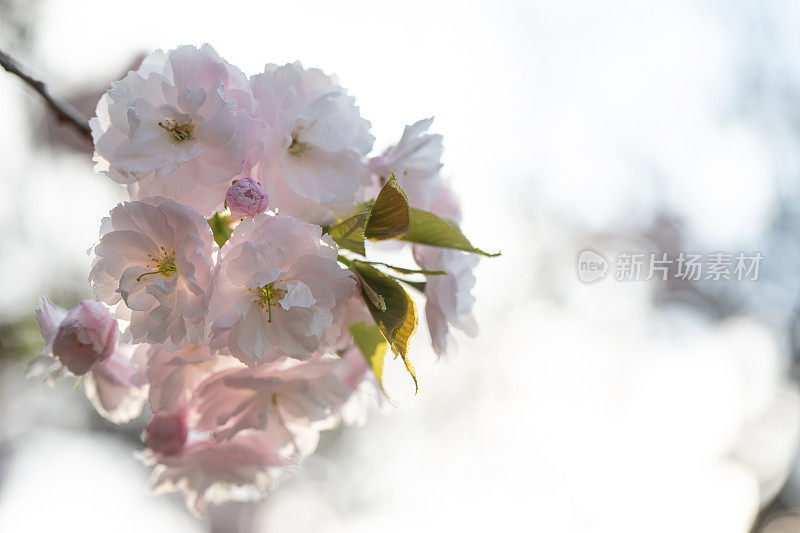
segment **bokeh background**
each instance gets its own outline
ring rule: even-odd
[[[152,49],[211,42],[224,57],[251,75],[270,62],[300,61],[337,74],[373,125],[377,151],[397,141],[405,125],[435,114],[434,130],[445,137],[444,169],[465,204],[464,232],[482,248],[503,250],[503,257],[481,262],[475,294],[482,333],[476,340],[460,339],[460,355],[447,363],[435,363],[423,325],[412,350],[422,385],[416,398],[399,364],[388,364],[385,380],[397,407],[372,415],[365,426],[325,433],[317,453],[291,472],[262,503],[221,505],[199,522],[187,513],[180,497],[154,497],[147,490],[148,473],[134,457],[143,423],[114,427],[95,415],[82,393],[67,382],[50,389],[23,374],[43,343],[31,314],[41,294],[68,308],[89,295],[87,250],[96,239],[101,217],[125,195],[121,187],[91,171],[90,148],[53,121],[39,99],[14,76],[0,74],[0,532],[389,532],[410,531],[685,532],[800,532],[800,391],[798,387],[800,284],[800,4],[791,0],[543,1],[326,0],[193,2],[80,0],[0,0],[0,46],[88,115],[102,92]],[[606,252],[761,252],[764,258],[757,282],[578,282],[575,269],[578,252],[588,246]]]

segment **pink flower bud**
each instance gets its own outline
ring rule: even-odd
[[[255,216],[264,212],[267,208],[269,203],[269,199],[265,190],[254,180],[250,177],[238,180],[230,186],[226,194],[226,203],[231,212],[231,218],[236,220]]]
[[[59,325],[53,344],[52,353],[68,370],[77,375],[85,374],[98,362],[108,359],[117,347],[119,332],[117,321],[109,313],[108,309],[102,304],[96,301],[86,300],[70,311]]]
[[[181,410],[173,414],[154,414],[146,428],[143,437],[144,442],[146,446],[155,452],[164,455],[174,455],[180,452],[186,441],[188,434],[187,416],[185,410]]]

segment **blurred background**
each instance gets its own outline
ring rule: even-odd
[[[436,363],[423,325],[411,352],[422,384],[416,398],[400,364],[387,364],[385,381],[397,407],[372,416],[365,426],[326,433],[316,454],[290,473],[262,503],[221,505],[198,522],[184,509],[181,497],[154,497],[147,490],[148,471],[134,459],[143,422],[116,427],[103,421],[70,382],[51,388],[24,376],[26,365],[44,345],[31,313],[41,294],[68,308],[89,297],[87,249],[96,241],[100,218],[125,195],[122,188],[91,170],[90,147],[54,121],[38,97],[17,78],[0,71],[0,391],[0,532],[319,532],[480,531],[617,532],[800,532],[800,130],[800,4],[791,0],[673,1],[532,1],[330,0],[193,2],[72,0],[0,0],[0,47],[89,116],[101,93],[152,49],[207,42],[250,75],[266,64],[298,60],[337,74],[373,125],[377,152],[397,141],[405,125],[435,114],[434,131],[445,135],[444,174],[451,178],[464,203],[464,230],[474,243],[504,256],[480,263],[476,293],[480,337],[461,340],[458,358]],[[616,281],[613,275],[587,286],[576,275],[577,256],[590,247],[613,259],[619,251],[762,253],[758,281]]]

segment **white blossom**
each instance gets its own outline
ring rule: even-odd
[[[147,396],[148,387],[144,375],[144,359],[149,346],[145,344],[132,345],[128,344],[121,344],[113,354],[106,360],[94,366],[91,372],[87,373],[84,382],[84,388],[87,397],[101,416],[114,423],[119,424],[132,420],[140,415]]]
[[[480,256],[458,250],[415,244],[412,248],[415,259],[422,269],[445,271],[445,275],[428,276],[425,289],[426,302],[425,315],[435,353],[441,357],[453,354],[455,348],[449,329],[450,325],[472,337],[478,335],[478,326],[472,312],[476,300],[471,293],[476,281],[474,271],[480,260]],[[440,216],[456,222],[460,221],[461,215],[459,202],[451,188],[443,182],[429,209]]]
[[[329,76],[317,69],[304,69],[299,62],[282,66],[267,65],[264,73],[252,77],[252,91],[257,105],[258,117],[266,126],[263,156],[253,170],[253,174],[267,191],[272,207],[287,215],[318,224],[328,224],[339,216],[348,214],[362,198],[364,186],[368,184],[369,175],[363,157],[371,150],[374,139],[369,132],[370,123],[361,117],[352,97],[347,94],[334,76]]]
[[[398,143],[370,159],[374,139],[354,100],[332,75],[294,63],[268,66],[249,80],[208,45],[154,52],[102,96],[90,124],[96,169],[126,187],[131,200],[117,205],[101,223],[99,240],[93,247],[89,281],[96,297],[68,312],[43,299],[35,314],[45,341],[41,355],[29,367],[29,375],[43,375],[49,381],[79,374],[90,402],[105,419],[121,424],[139,416],[148,400],[151,416],[141,436],[145,448],[137,455],[153,469],[151,481],[155,493],[183,491],[188,508],[199,517],[208,503],[259,499],[283,472],[315,451],[322,433],[341,424],[363,424],[370,410],[387,404],[376,363],[380,353],[361,353],[383,348],[396,332],[387,330],[408,302],[405,294],[363,273],[363,280],[342,265],[351,265],[360,245],[373,228],[402,218],[369,202],[393,175],[412,206],[458,223],[461,217],[459,200],[441,175],[442,135],[429,133],[433,118],[407,125]],[[381,271],[417,288],[419,276],[425,275],[425,314],[435,351],[440,357],[453,352],[452,328],[475,336],[478,327],[472,314],[477,255],[430,244],[453,245],[444,228],[427,232],[425,217],[412,213],[413,233],[428,233],[425,246],[398,239],[369,244],[369,259],[377,251],[409,247],[421,268],[446,274],[417,272],[382,262]],[[350,220],[368,224],[333,225],[358,211],[367,214]],[[332,236],[347,249],[340,251]]]
[[[209,309],[210,343],[212,348],[231,354],[249,364],[264,360],[273,360],[285,355],[299,359],[307,359],[322,346],[325,335],[353,292],[356,284],[348,272],[337,263],[337,248],[328,234],[322,238],[320,227],[287,217],[264,214],[244,221],[234,231],[230,239],[221,250],[215,276],[215,285]]]
[[[313,452],[316,447],[320,431],[332,427],[337,423],[336,412],[347,401],[352,391],[343,380],[349,368],[342,359],[329,359],[301,362],[284,357],[284,359],[250,368],[228,370],[217,374],[202,384],[198,391],[198,430],[213,431],[218,438],[229,438],[246,429],[265,430],[272,434],[284,436],[286,447],[283,452],[296,457],[303,457]]]
[[[222,204],[226,190],[234,176],[242,172],[248,150],[254,148],[258,130],[249,114],[254,110],[247,79],[241,71],[221,58],[213,48],[207,44],[198,49],[192,46],[182,46],[168,52],[157,50],[146,58],[138,70],[130,72],[120,81],[112,83],[111,89],[99,100],[95,118],[90,120],[95,147],[96,170],[103,172],[119,183],[127,184],[133,200],[151,196],[163,196],[177,200],[207,215]]]
[[[102,223],[100,241],[93,249],[93,265],[89,278],[96,297],[110,306],[118,304],[117,312],[120,317],[131,321],[125,336],[135,342],[164,343],[169,348],[176,348],[185,343],[199,343],[204,337],[205,318],[212,281],[212,264],[213,238],[209,226],[199,214],[171,200],[163,198],[149,198],[142,201],[126,202],[115,207]]]
[[[232,357],[213,354],[207,345],[186,345],[175,351],[166,350],[162,345],[155,345],[149,350],[146,376],[150,385],[149,398],[151,409],[154,413],[172,413],[190,408],[191,403],[195,396],[195,389],[200,383],[213,374],[229,368],[244,367],[243,363]]]
[[[194,433],[189,433],[189,440],[179,454],[162,454],[146,451],[140,456],[146,464],[155,465],[151,479],[151,487],[156,494],[180,491],[184,493],[187,507],[197,516],[202,515],[208,502],[219,503],[227,501],[251,501],[260,498],[291,461],[280,453],[268,434],[257,431],[246,431],[229,440],[212,438]]]
[[[412,207],[423,209],[428,209],[435,198],[441,185],[440,170],[442,166],[440,161],[443,149],[441,135],[426,133],[434,119],[428,118],[406,127],[400,141],[381,155],[370,159],[369,168],[378,178],[378,188],[393,174],[407,196]]]

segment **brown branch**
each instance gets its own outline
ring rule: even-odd
[[[88,119],[67,102],[61,101],[52,96],[43,82],[35,79],[23,71],[15,60],[0,49],[0,66],[8,72],[17,76],[36,91],[41,96],[56,115],[59,121],[70,125],[85,139],[92,143],[91,131],[88,123]]]

